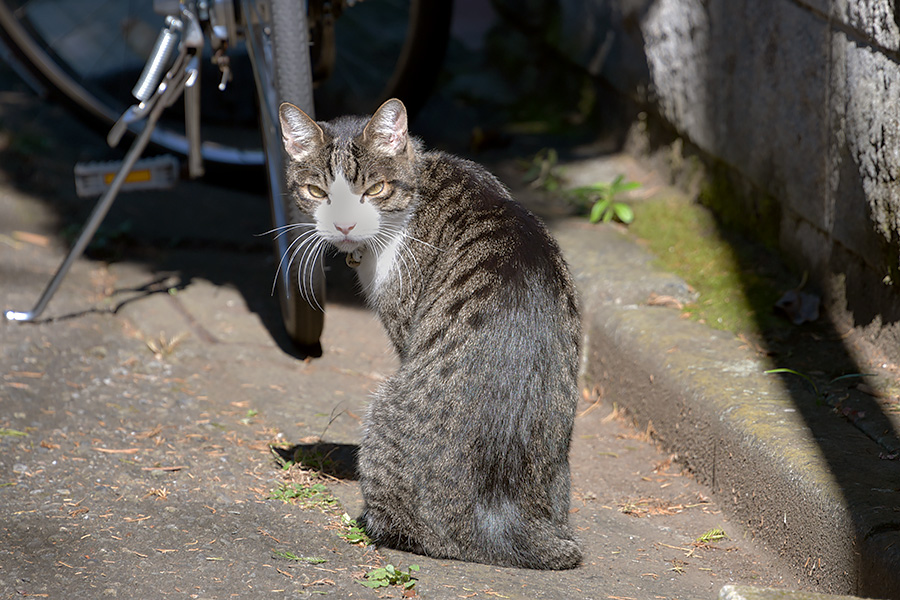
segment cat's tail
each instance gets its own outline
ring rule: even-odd
[[[525,539],[521,541],[521,550],[516,552],[516,562],[515,566],[527,568],[557,570],[571,569],[580,565],[582,561],[582,553],[578,544],[567,532],[559,531],[559,528],[548,527],[535,529],[525,533]]]
[[[480,546],[485,555],[480,561],[501,565],[546,570],[563,570],[577,567],[582,562],[582,551],[568,529],[546,520],[541,519],[515,518],[521,515],[509,502],[503,509],[489,512],[478,510],[478,528],[481,535]]]

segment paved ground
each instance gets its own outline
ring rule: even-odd
[[[279,327],[275,301],[268,295],[275,267],[266,242],[253,236],[267,228],[264,197],[192,182],[166,194],[136,194],[122,198],[104,231],[107,241],[93,253],[106,260],[81,259],[48,310],[49,320],[36,324],[0,324],[0,541],[0,594],[67,598],[188,596],[198,598],[302,596],[321,593],[336,597],[400,596],[401,588],[373,591],[357,583],[373,566],[420,564],[416,589],[422,597],[713,598],[724,583],[789,586],[795,583],[724,514],[704,489],[616,413],[614,401],[585,390],[573,446],[573,522],[585,547],[585,566],[568,573],[544,573],[457,563],[351,545],[341,537],[340,514],[359,511],[358,490],[352,477],[338,470],[309,482],[308,474],[280,469],[269,446],[308,446],[319,440],[353,450],[369,394],[395,364],[379,326],[355,297],[341,262],[336,262],[321,359],[304,360],[292,354]],[[18,85],[1,96],[7,161],[0,190],[0,306],[28,309],[64,254],[60,226],[78,221],[86,208],[73,198],[68,173],[75,158],[102,149],[101,141],[55,108],[38,103]],[[325,483],[329,494],[290,504],[270,497],[286,482]],[[730,537],[708,544],[696,542],[705,532],[721,527]],[[317,564],[287,559],[279,551],[324,561]],[[22,139],[38,144],[38,154],[22,152]]]
[[[319,439],[352,446],[359,439],[358,423],[370,392],[395,365],[378,324],[358,303],[331,303],[321,359],[302,361],[284,352],[266,325],[274,316],[262,317],[250,307],[265,307],[272,264],[265,252],[235,252],[213,246],[206,250],[170,252],[159,264],[81,262],[49,312],[60,318],[37,325],[3,325],[0,358],[2,377],[2,459],[2,593],[7,594],[48,594],[52,597],[149,597],[181,592],[205,598],[263,594],[277,597],[323,591],[339,597],[378,595],[355,583],[369,567],[389,561],[396,565],[421,564],[418,588],[423,597],[619,597],[712,598],[725,582],[788,584],[780,573],[710,501],[709,494],[636,431],[617,419],[609,400],[597,401],[586,391],[573,448],[573,521],[586,548],[586,566],[570,573],[549,574],[471,565],[357,548],[341,540],[334,515],[267,498],[285,476],[269,454],[269,444],[309,444]],[[49,248],[24,241],[4,249],[3,306],[27,306],[62,253],[53,239]],[[328,478],[326,484],[352,515],[359,507],[355,482]],[[40,200],[3,190],[3,210],[27,211]],[[43,235],[27,222],[3,219],[3,240],[16,239],[18,230]],[[708,546],[692,544],[703,533],[721,526],[731,538]],[[320,565],[300,564],[273,556],[277,550],[328,560]],[[221,272],[241,284],[220,282]],[[248,299],[240,289],[257,289]]]
[[[859,556],[852,539],[891,534],[892,499],[866,493],[850,512],[868,525],[849,531],[840,507],[849,488],[895,493],[896,461],[878,461],[879,446],[820,407],[808,410],[831,428],[811,428],[784,415],[805,406],[760,401],[779,391],[731,368],[764,369],[734,341],[682,323],[676,311],[646,303],[651,292],[674,297],[691,293],[681,280],[653,269],[650,259],[614,227],[594,227],[568,217],[523,185],[514,159],[525,155],[513,133],[472,127],[479,109],[494,100],[489,76],[463,72],[425,110],[419,124],[434,145],[487,148],[506,135],[495,166],[507,183],[552,225],[579,277],[592,351],[572,449],[572,519],[585,548],[585,566],[567,573],[545,573],[444,561],[350,544],[340,515],[360,510],[358,488],[348,468],[370,392],[396,365],[379,325],[355,296],[352,278],[341,259],[330,266],[328,311],[321,359],[298,357],[281,330],[276,300],[269,296],[275,265],[264,231],[269,227],[261,180],[231,181],[228,187],[186,182],[172,192],[125,195],[114,208],[89,257],[78,262],[40,324],[0,324],[0,595],[66,598],[127,597],[400,597],[401,587],[372,590],[357,582],[375,567],[419,565],[417,594],[433,598],[714,598],[725,584],[737,584],[728,598],[774,598],[740,586],[853,591],[854,574],[843,565]],[[75,198],[70,173],[74,161],[107,156],[102,140],[52,105],[42,103],[6,72],[0,81],[0,308],[29,309],[63,256],[69,239],[91,206]],[[856,473],[866,484],[845,476],[832,499],[832,481],[804,483],[810,465],[844,440],[860,450],[837,474]],[[596,182],[623,173],[650,183],[654,176],[625,157],[613,155],[579,164]],[[645,425],[635,429],[616,407],[624,403],[681,453],[677,462],[651,442]],[[315,469],[282,469],[269,448],[301,450]],[[728,414],[766,425],[766,432],[730,427]],[[716,377],[687,389],[677,377],[705,372]],[[482,88],[480,101],[457,100],[473,79]],[[720,527],[729,537],[702,544],[699,537]],[[803,463],[774,459],[766,472],[772,447]],[[814,525],[794,530],[794,515],[809,515]],[[303,490],[288,503],[273,497],[287,489]],[[695,443],[699,438],[718,453],[711,461]],[[679,353],[666,335],[684,331]],[[688,463],[709,488],[681,471]],[[449,110],[459,122],[448,128],[441,119]],[[791,496],[792,485],[819,498]],[[702,362],[728,356],[730,367]],[[775,442],[798,439],[801,451]],[[889,482],[874,482],[873,464]],[[476,39],[485,31],[469,28],[466,34]],[[769,548],[753,540],[781,540]],[[760,409],[747,417],[741,405]]]

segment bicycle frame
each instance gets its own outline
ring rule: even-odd
[[[12,321],[34,321],[41,315],[74,262],[85,250],[120,191],[125,179],[149,142],[161,112],[185,94],[185,129],[188,141],[188,168],[191,178],[203,175],[200,132],[199,61],[206,39],[210,42],[214,59],[223,76],[218,88],[223,89],[232,78],[226,49],[244,39],[251,59],[260,106],[265,155],[268,161],[279,161],[268,169],[275,229],[290,224],[280,199],[283,193],[281,141],[277,126],[278,102],[272,74],[265,65],[273,65],[271,35],[263,25],[267,19],[261,18],[270,7],[266,0],[195,0],[154,0],[154,10],[167,16],[166,24],[133,92],[139,102],[127,109],[110,131],[106,141],[115,147],[128,129],[141,130],[107,191],[101,196],[73,246],[31,311],[6,310],[5,317]],[[309,114],[314,115],[311,77],[296,103]],[[299,31],[306,33],[306,11],[300,10],[296,16]],[[279,255],[288,250],[286,239],[277,238]],[[288,282],[288,265],[283,265],[279,274]]]

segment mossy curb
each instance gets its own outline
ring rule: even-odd
[[[731,331],[737,335],[757,338],[764,333],[786,327],[784,320],[773,313],[773,307],[783,292],[797,284],[795,276],[784,266],[777,254],[760,244],[744,239],[737,233],[728,231],[722,221],[707,208],[683,195],[673,193],[655,197],[635,204],[635,218],[630,230],[657,259],[659,266],[682,277],[698,292],[698,300],[684,307],[685,314],[716,329]]]

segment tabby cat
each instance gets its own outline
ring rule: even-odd
[[[540,569],[564,569],[578,566],[582,555],[568,525],[570,486],[568,455],[576,407],[580,325],[574,285],[558,247],[538,219],[514,201],[501,183],[479,165],[441,152],[424,151],[420,142],[408,135],[406,108],[395,98],[384,103],[372,117],[347,117],[316,123],[294,105],[282,104],[280,112],[284,146],[290,157],[287,168],[288,189],[314,224],[301,237],[304,265],[310,265],[327,243],[348,255],[369,303],[379,316],[400,358],[400,370],[383,384],[370,404],[358,456],[359,479],[366,506],[360,520],[375,543],[428,556]]]

